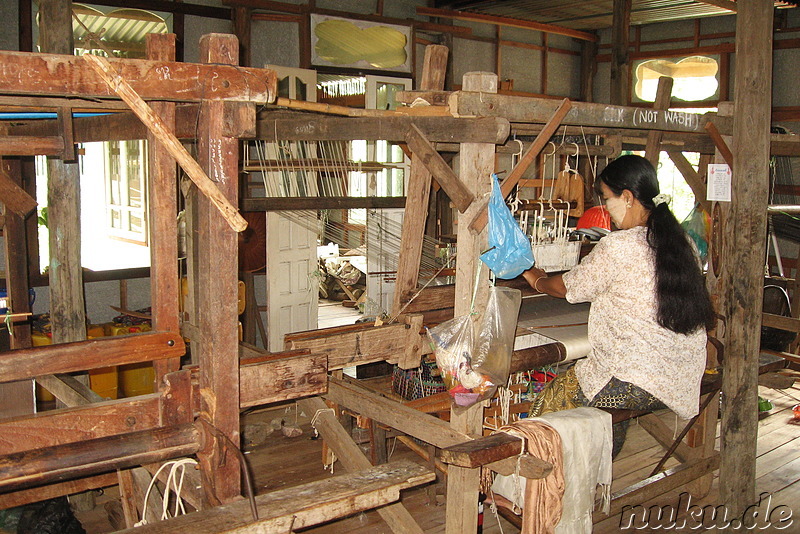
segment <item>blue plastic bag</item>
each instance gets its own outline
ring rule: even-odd
[[[488,205],[489,221],[489,233],[488,238],[489,250],[480,256],[481,260],[489,267],[497,278],[506,279],[514,279],[524,271],[532,267],[534,263],[532,248],[529,240],[522,231],[504,201],[496,174],[492,174],[493,182],[491,197]]]

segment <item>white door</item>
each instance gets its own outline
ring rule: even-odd
[[[297,222],[297,211],[291,220],[275,212],[267,212],[267,265],[266,269],[267,293],[267,325],[269,345],[268,350],[274,352],[284,350],[284,335],[288,333],[316,329],[318,313],[318,279],[315,275],[317,268],[317,232],[315,228],[316,215],[307,214],[308,224]]]
[[[367,230],[366,243],[368,264],[367,285],[367,303],[365,314],[369,316],[390,312],[393,303],[400,235],[404,213],[404,209],[381,209],[370,211],[367,215]],[[403,196],[409,162],[398,145],[381,140],[368,143],[368,158],[372,161],[387,164],[387,168],[375,173],[367,182],[367,196]],[[371,76],[366,76],[366,107],[370,109],[396,110],[396,93],[400,91],[411,90],[411,80],[406,78]]]

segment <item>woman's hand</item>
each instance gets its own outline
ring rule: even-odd
[[[522,275],[532,288],[536,289],[537,291],[541,291],[541,288],[537,288],[535,285],[537,281],[541,278],[547,278],[547,273],[542,269],[534,267],[528,270],[523,272]]]
[[[538,292],[559,298],[564,298],[566,294],[566,290],[561,273],[553,276],[548,276],[545,270],[533,267],[521,274],[532,288]]]

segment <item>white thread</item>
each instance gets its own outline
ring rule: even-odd
[[[175,460],[164,463],[154,474],[146,492],[143,505],[142,516],[142,520],[134,524],[134,527],[142,526],[148,524],[146,517],[149,495],[158,478],[162,470],[169,466],[170,470],[165,484],[165,488],[162,503],[162,509],[161,520],[165,520],[186,513],[181,496],[182,489],[185,473],[186,465],[198,465],[197,461],[190,458],[182,458],[184,459]],[[169,512],[169,499],[171,490],[175,493],[175,509],[171,516]],[[180,468],[180,478],[176,480],[177,472]]]
[[[317,420],[321,413],[326,412],[331,412],[336,418],[336,411],[332,408],[326,408],[322,409],[318,409],[312,418],[310,425],[314,428],[315,433],[315,437],[319,435],[316,428],[316,424]]]

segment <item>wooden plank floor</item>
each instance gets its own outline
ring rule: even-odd
[[[299,413],[293,405],[250,413],[244,419],[246,423],[282,421],[287,425],[298,425],[304,431],[300,437],[288,438],[279,430],[273,432],[264,444],[245,450],[253,473],[256,490],[259,494],[332,476],[322,465],[322,441],[315,438],[309,422],[314,414]],[[800,426],[789,424],[792,406],[800,402],[800,385],[784,390],[777,390],[760,387],[760,394],[774,403],[775,409],[759,422],[759,439],[757,447],[757,492],[771,492],[773,507],[783,503],[793,509],[794,525],[780,532],[800,533]],[[630,427],[626,443],[614,464],[613,490],[618,490],[647,476],[663,454],[663,449],[639,426],[634,423]],[[405,491],[401,499],[426,532],[441,533],[445,531],[444,483],[433,489],[421,488]],[[353,533],[364,534],[391,532],[374,511],[304,531],[315,534]],[[111,527],[103,516],[103,500],[115,498],[116,492],[110,488],[100,500],[95,511],[78,515],[89,534],[111,532]],[[484,533],[518,532],[511,524],[501,518],[502,532],[487,505],[485,513]],[[620,527],[620,516],[615,516],[595,525],[594,533],[601,534],[624,532]],[[389,446],[393,458],[407,458],[421,460],[401,443],[390,439]],[[681,490],[676,490],[642,505],[653,506],[677,505]],[[719,504],[718,483],[715,477],[711,493],[703,499],[692,503],[701,506]],[[659,415],[671,428],[676,422],[673,414],[665,411]],[[354,436],[366,439],[366,431],[355,430]],[[637,532],[663,532],[664,529],[641,529]],[[340,473],[338,462],[334,467],[334,475]],[[364,442],[361,449],[368,453],[368,444]],[[677,465],[672,459],[666,466]]]

